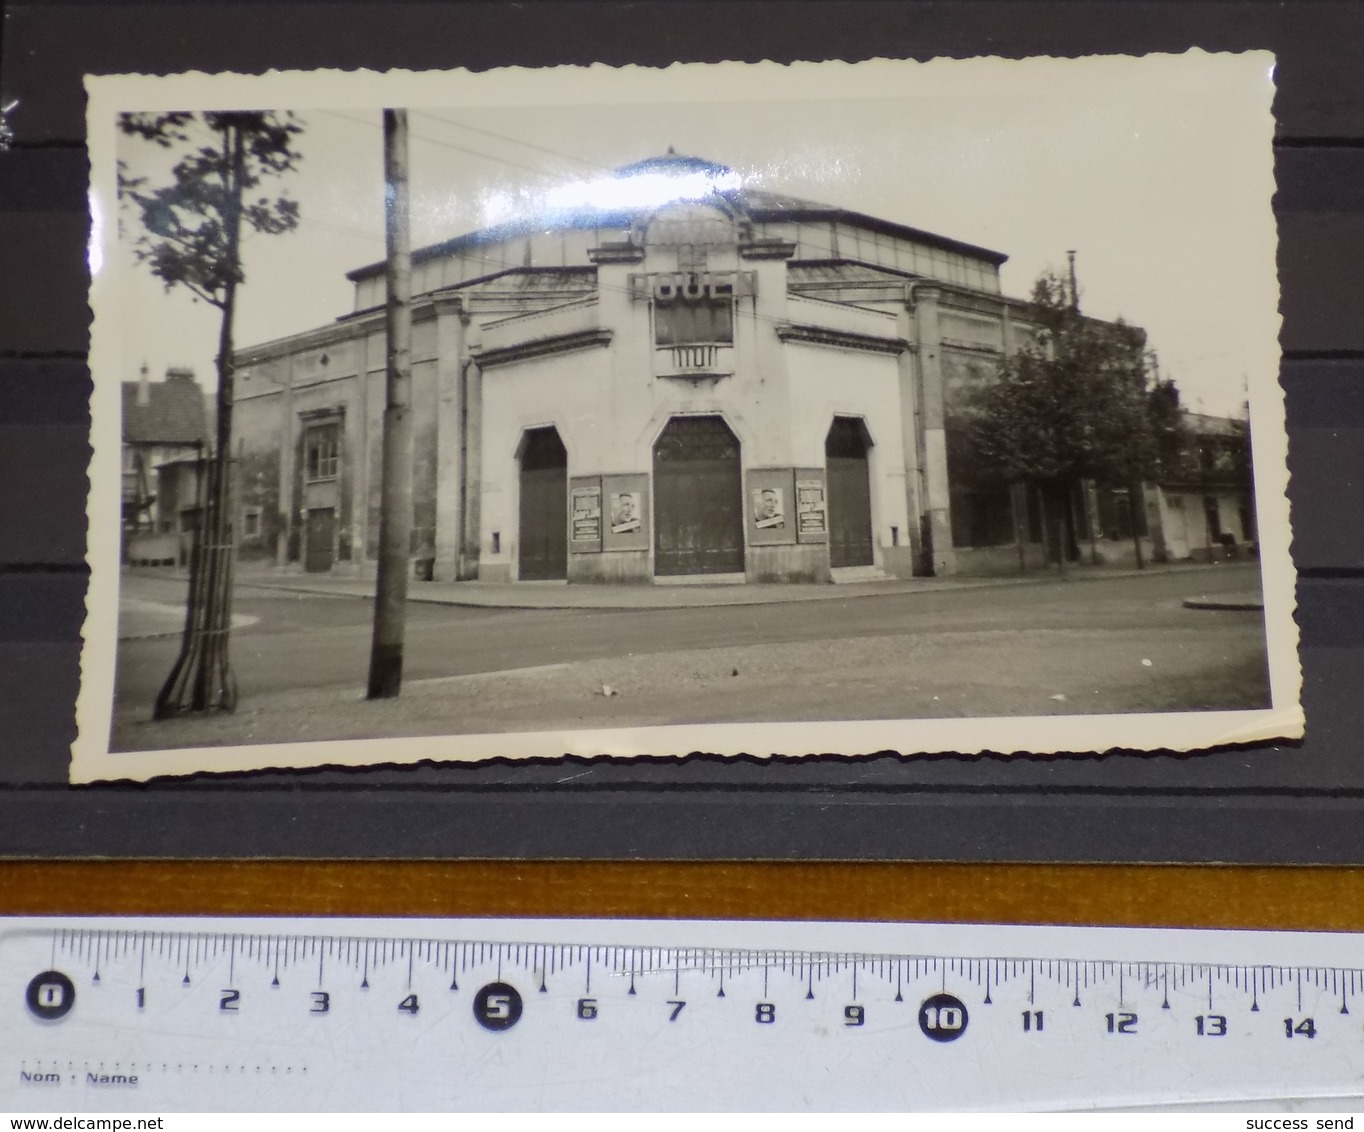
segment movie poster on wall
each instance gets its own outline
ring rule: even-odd
[[[643,551],[649,546],[650,532],[648,481],[646,476],[634,474],[621,475],[615,474],[602,476],[604,516],[603,549],[607,551]]]
[[[828,535],[827,504],[825,494],[825,484],[822,471],[817,469],[799,469],[796,474],[795,488],[796,496],[796,531],[799,542],[817,543],[827,541]]]
[[[770,545],[787,544],[796,542],[794,516],[791,512],[793,474],[791,468],[753,468],[748,472],[748,525],[750,542],[754,545]]]
[[[570,492],[570,542],[572,550],[579,552],[601,551],[602,545],[602,491],[600,479],[575,477]]]

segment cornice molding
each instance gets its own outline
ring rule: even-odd
[[[783,343],[792,341],[842,349],[893,355],[897,355],[909,349],[911,344],[901,338],[890,338],[803,324],[787,324],[776,327],[776,335]]]
[[[483,369],[533,358],[571,352],[579,350],[608,346],[613,339],[613,331],[602,328],[591,328],[522,342],[509,346],[491,349],[474,349],[470,351],[472,359]]]

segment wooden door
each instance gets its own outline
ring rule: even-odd
[[[672,418],[654,448],[654,494],[655,574],[665,576],[736,573],[744,570],[743,515],[739,442],[721,416],[701,416]]]
[[[307,519],[305,571],[311,573],[330,571],[333,565],[336,524],[334,508],[317,508],[308,510]]]
[[[518,577],[522,580],[559,580],[567,578],[567,452],[555,428],[535,429],[527,433],[521,459],[520,492],[520,532]]]
[[[826,452],[830,538],[830,567],[867,566],[874,564],[868,453],[869,444],[863,424],[855,418],[835,418],[826,440]]]

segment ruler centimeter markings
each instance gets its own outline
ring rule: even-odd
[[[1344,964],[1110,959],[1083,957],[526,942],[407,936],[385,934],[98,926],[16,929],[0,936],[0,1110],[178,1110],[1059,1108],[1364,1095],[1364,968]]]

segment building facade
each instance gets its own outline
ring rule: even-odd
[[[184,467],[197,468],[208,447],[208,432],[204,394],[190,368],[169,368],[164,381],[152,382],[144,365],[138,381],[122,383],[122,506],[123,560],[135,564],[175,564],[182,561],[198,503],[195,490],[184,487]]]
[[[791,581],[1009,570],[1044,553],[1019,491],[975,482],[952,448],[954,408],[1027,333],[1028,303],[1000,294],[1001,253],[842,209],[735,186],[724,168],[671,153],[617,173],[680,186],[657,205],[490,229],[419,250],[413,256],[414,563],[418,576],[443,580],[612,582]],[[377,553],[385,354],[382,263],[354,270],[355,308],[328,326],[238,352],[234,417],[238,439],[238,542],[242,554],[314,571],[370,568]]]
[[[1190,441],[1155,490],[1154,497],[1158,513],[1159,549],[1168,560],[1194,559],[1207,561],[1242,553],[1257,544],[1248,421],[1188,411],[1184,418]]]

